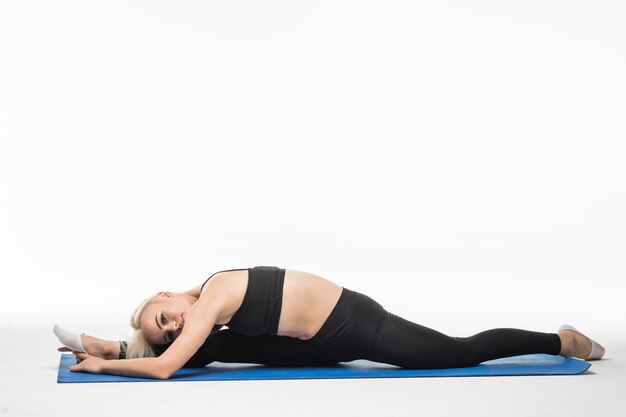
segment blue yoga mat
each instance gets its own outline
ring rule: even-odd
[[[404,369],[389,365],[362,360],[355,361],[331,367],[272,367],[260,365],[240,364],[212,363],[203,368],[185,368],[178,371],[168,380],[128,377],[105,374],[93,374],[69,371],[69,367],[77,363],[73,354],[62,354],[57,381],[59,383],[125,382],[209,381],[240,380],[315,379],[370,378],[426,377],[496,376],[515,375],[571,375],[583,373],[592,365],[583,360],[543,354],[523,355],[489,361],[474,367],[427,370]]]

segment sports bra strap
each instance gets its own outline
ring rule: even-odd
[[[248,270],[248,268],[239,268],[235,269],[231,269],[220,271],[218,271],[213,274],[203,283],[201,287],[200,292],[201,293],[204,286],[215,274],[222,272],[226,272],[244,270]]]

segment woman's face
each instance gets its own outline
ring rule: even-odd
[[[158,301],[153,302],[146,306],[141,314],[140,326],[147,340],[154,345],[163,345],[171,342],[180,335],[188,313],[196,299],[186,295],[167,292],[162,292],[158,294]]]

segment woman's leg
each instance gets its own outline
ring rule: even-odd
[[[244,336],[227,329],[212,332],[201,347],[182,368],[190,368],[203,367],[214,361],[229,363],[250,363],[275,366],[330,366],[338,363],[310,343],[294,338],[282,336]],[[83,335],[83,343],[86,351],[90,354],[108,359],[125,359],[126,341],[111,341]],[[158,357],[172,344],[167,344],[157,349]]]
[[[474,366],[484,361],[504,357],[535,353],[559,354],[561,347],[559,334],[541,333],[517,329],[495,329],[482,332],[470,337],[451,337],[434,330],[409,321],[386,311],[380,304],[366,295],[344,288],[339,301],[318,333],[309,341],[337,360],[346,361],[365,359],[410,368],[424,369]]]
[[[82,334],[81,336],[82,344],[86,352],[91,355],[103,358],[108,360],[120,358],[121,352],[120,353],[121,342],[110,340],[101,339],[90,335]]]
[[[184,366],[185,368],[192,367],[202,367],[214,361],[229,363],[250,363],[274,366],[330,366],[338,363],[310,343],[294,338],[283,336],[271,336],[267,335],[257,336],[245,336],[227,329],[212,333],[201,347]]]
[[[562,349],[559,335],[551,333],[543,333],[518,329],[502,328],[484,331],[469,337],[452,337],[412,322],[388,312],[383,320],[378,335],[367,352],[367,359],[396,365],[404,367],[424,369],[467,367],[477,365],[482,362],[498,358],[528,354],[544,353],[558,355]]]

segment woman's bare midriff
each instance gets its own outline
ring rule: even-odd
[[[287,269],[285,273],[281,312],[278,329],[278,335],[294,337],[304,340],[312,338],[320,329],[337,303],[342,291],[342,287],[324,278],[310,273]]]

